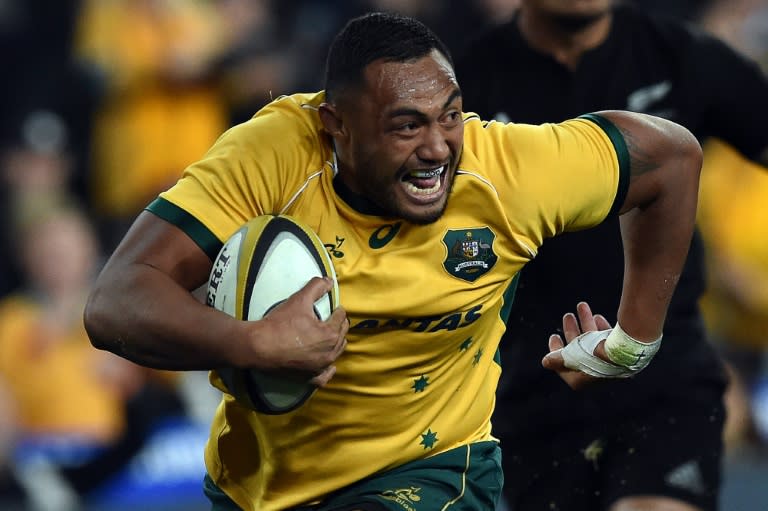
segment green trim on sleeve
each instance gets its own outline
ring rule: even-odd
[[[165,199],[159,197],[152,202],[145,209],[179,228],[187,234],[208,256],[213,261],[224,244],[206,227],[196,218],[181,208]]]
[[[619,165],[619,180],[616,197],[609,213],[606,218],[616,215],[619,211],[625,200],[629,189],[630,173],[630,158],[628,149],[623,136],[615,125],[604,117],[594,113],[578,116],[581,118],[589,120],[593,122],[603,129],[611,141],[617,154]]]

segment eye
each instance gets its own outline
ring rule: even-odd
[[[461,121],[462,116],[460,111],[451,111],[446,114],[443,119],[443,123],[449,126],[453,126],[457,124]]]
[[[412,122],[406,122],[396,126],[395,131],[404,134],[410,134],[414,132],[418,129],[419,125],[417,122],[410,121]]]

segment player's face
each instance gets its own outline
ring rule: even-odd
[[[348,135],[336,140],[340,160],[340,174],[347,186],[375,203],[389,214],[417,223],[435,222],[445,209],[461,151],[463,141],[462,100],[453,69],[445,57],[436,50],[427,56],[411,62],[391,62],[377,61],[369,65],[365,73],[365,87],[348,102],[343,115]]]

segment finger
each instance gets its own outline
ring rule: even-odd
[[[560,336],[556,334],[554,334],[549,337],[548,346],[550,352],[552,352],[563,348],[565,344]]]
[[[348,343],[346,337],[341,336],[336,343],[333,348],[331,352],[331,356],[333,357],[333,360],[336,360],[343,352],[346,348]]]
[[[562,355],[562,350],[555,350],[547,354],[542,360],[542,366],[547,369],[558,372],[562,371],[566,369]],[[550,336],[550,341],[552,338]]]
[[[298,293],[306,293],[306,296],[311,302],[313,304],[332,289],[333,283],[331,279],[326,277],[313,277]]]
[[[598,314],[594,316],[594,317],[597,327],[598,330],[603,330],[610,329],[613,327],[612,326],[608,320],[603,316],[599,314]]]
[[[322,387],[326,385],[332,378],[336,372],[336,366],[330,366],[325,368],[321,373],[311,379],[310,383],[318,387]]]
[[[551,370],[557,373],[560,378],[570,387],[574,389],[579,389],[585,386],[591,378],[583,373],[565,367],[561,352],[557,351],[558,352],[553,352],[544,357],[542,364],[544,368]]]
[[[612,362],[610,358],[608,356],[605,350],[605,339],[602,339],[597,345],[594,350],[594,354],[605,361],[610,362]]]
[[[587,303],[582,301],[577,304],[577,312],[582,332],[593,331],[597,330],[597,325],[590,307]]]
[[[562,324],[563,322],[563,331],[565,338],[566,342],[570,342],[574,338],[581,334],[581,332],[578,321],[573,313],[566,313],[563,317]]]
[[[346,311],[339,306],[331,315],[325,323],[332,329],[335,334],[337,339],[336,344],[347,335],[350,324],[346,315]]]
[[[343,330],[344,336],[349,327],[349,322],[346,313],[345,309],[339,306],[332,313],[327,322],[338,331],[340,332]]]

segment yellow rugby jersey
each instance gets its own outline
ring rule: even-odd
[[[596,225],[621,204],[628,180],[626,148],[617,130],[603,118],[573,120],[559,125],[534,126],[483,122],[473,114],[465,114],[465,146],[445,214],[435,224],[419,225],[377,215],[375,209],[336,180],[331,139],[323,132],[316,108],[325,97],[320,93],[280,97],[248,121],[227,131],[202,160],[188,168],[179,182],[147,208],[183,229],[214,259],[223,242],[247,220],[260,214],[291,214],[315,229],[332,254],[340,286],[340,297],[351,323],[346,351],[339,357],[336,376],[301,407],[285,415],[264,415],[244,409],[226,394],[215,416],[204,458],[211,478],[244,510],[275,510],[319,501],[329,493],[378,472],[472,442],[492,439],[490,420],[500,368],[496,352],[518,273],[547,236]],[[215,372],[210,374],[213,385],[223,388]]]

